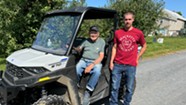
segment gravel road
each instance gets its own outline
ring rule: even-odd
[[[155,58],[143,60],[144,59],[141,60],[139,65],[137,68],[137,72],[136,76],[137,80],[137,84],[136,88],[131,105],[186,105],[186,49],[185,51],[181,51],[176,53],[170,54],[163,56]],[[109,105],[108,100],[108,98],[104,100],[103,99],[104,103],[100,104],[99,102],[92,105]],[[121,103],[118,105],[122,105]]]
[[[186,51],[181,51],[176,53],[163,56],[156,58],[143,61],[142,61],[138,67],[137,74],[137,87],[135,93],[133,97],[133,100],[131,105],[186,105]]]

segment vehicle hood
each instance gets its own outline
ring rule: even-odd
[[[23,49],[15,52],[10,55],[6,60],[10,63],[15,65],[19,67],[43,67],[49,70],[51,70],[51,71],[60,69],[66,67],[67,61],[68,61],[68,57],[64,56],[61,56],[48,53],[39,51],[29,48],[25,49]]]

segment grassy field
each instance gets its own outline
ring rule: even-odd
[[[5,56],[1,55],[0,56],[0,70],[4,70],[5,68],[5,64],[6,60],[5,62]]]
[[[153,38],[151,37],[146,37],[147,45],[147,49],[144,55],[143,54],[143,58],[155,57],[166,54],[170,53],[174,53],[174,52],[186,49],[186,37],[164,37],[164,42],[162,44],[153,42]]]
[[[186,37],[164,37],[164,43],[161,43],[163,44],[153,42],[153,37],[146,37],[147,45],[147,49],[144,55],[143,54],[143,58],[149,58],[156,57],[170,53],[173,53],[177,51],[183,50],[185,49],[186,51]],[[5,68],[5,57],[1,55],[0,58],[0,70],[4,70]]]

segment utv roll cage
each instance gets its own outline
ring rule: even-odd
[[[83,20],[94,19],[115,19],[114,22],[115,20],[114,24],[114,28],[116,28],[117,26],[117,12],[114,10],[102,8],[90,7],[77,7],[75,8],[63,10],[57,10],[50,12],[49,12],[44,16],[46,17],[54,15],[62,15],[69,14],[73,15],[77,14],[81,15],[80,19],[79,20],[78,26],[76,28],[74,34],[73,32],[73,37],[71,42],[75,42],[74,41],[77,35],[79,29],[83,21]],[[69,47],[69,49],[66,54],[68,56],[70,53],[73,43],[71,43]],[[114,30],[116,29],[112,29]],[[95,14],[97,15],[94,15]]]
[[[62,93],[57,90],[66,90],[68,95],[61,94],[56,94],[52,96],[48,94],[48,98],[52,98],[55,104],[56,98],[60,98],[57,101],[63,102],[68,102],[72,105],[80,105],[81,101],[78,90],[77,86],[76,81],[77,76],[75,72],[76,58],[72,53],[73,46],[77,37],[80,28],[83,20],[94,19],[113,19],[114,23],[113,28],[110,34],[106,39],[106,47],[107,55],[104,60],[104,65],[105,65],[102,69],[102,73],[99,80],[98,84],[93,93],[94,96],[91,97],[91,103],[92,103],[109,96],[110,86],[110,72],[108,67],[111,54],[112,45],[111,41],[113,40],[113,32],[117,26],[117,12],[114,10],[101,8],[91,7],[74,7],[76,8],[61,10],[56,10],[45,14],[44,18],[60,15],[79,15],[80,17],[77,21],[77,25],[72,28],[76,28],[72,33],[72,37],[69,44],[66,54],[62,55],[52,54],[54,53],[48,54],[48,53],[30,48],[17,51],[11,54],[6,60],[7,62],[6,69],[3,73],[0,78],[0,105],[29,105],[33,103],[32,101],[36,102],[34,105],[38,105],[36,99],[37,97],[37,100],[42,99],[45,94],[45,90],[49,93]],[[30,59],[28,60],[34,62],[24,63],[29,61],[21,57],[23,53]],[[40,70],[40,68],[44,68],[42,72],[37,73],[33,73],[34,69],[37,72],[38,66]],[[45,58],[50,58],[48,61],[54,60],[52,62],[48,62],[43,60]],[[61,98],[61,95],[65,95],[64,96],[69,99],[66,99]],[[65,62],[64,66],[62,66],[62,62]],[[33,56],[33,53],[37,53],[37,54]],[[58,89],[55,90],[55,87],[58,87]],[[36,64],[36,58],[38,62]],[[21,75],[21,78],[17,77]],[[25,97],[26,94],[29,97]],[[42,101],[48,101],[47,99]],[[27,54],[30,53],[31,55]]]

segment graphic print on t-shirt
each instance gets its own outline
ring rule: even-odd
[[[131,35],[125,35],[123,36],[119,39],[121,43],[119,45],[120,49],[126,52],[128,52],[134,49],[134,44],[133,43],[135,42],[135,38]]]

